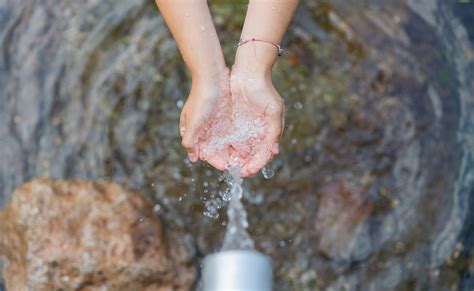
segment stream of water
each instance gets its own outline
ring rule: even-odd
[[[229,183],[231,198],[228,205],[227,214],[228,219],[226,231],[222,248],[222,250],[237,250],[254,249],[254,243],[247,230],[248,226],[247,213],[242,203],[243,191],[242,184],[243,180],[241,177],[241,171],[240,167],[236,166],[229,169],[229,174],[231,177]]]

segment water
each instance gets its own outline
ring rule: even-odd
[[[228,219],[226,231],[222,248],[223,251],[228,250],[239,250],[254,249],[254,243],[247,231],[248,226],[247,213],[242,203],[243,191],[242,184],[243,180],[241,177],[241,168],[238,166],[233,166],[229,171],[231,178],[229,185],[231,188],[231,197],[228,206],[227,215]]]
[[[268,141],[267,122],[263,112],[257,112],[263,109],[247,95],[247,89],[255,86],[256,81],[231,74],[230,79],[230,91],[225,93],[218,100],[214,110],[212,118],[204,132],[201,136],[200,149],[200,155],[203,160],[208,161],[212,164],[216,160],[221,160],[219,164],[231,163],[242,165],[243,171],[254,170],[246,167],[252,164],[254,168],[259,163],[263,165],[263,161],[267,161],[272,155],[271,150],[273,143]]]
[[[272,166],[265,166],[261,171],[263,176],[264,176],[265,179],[271,179],[275,174],[274,170],[270,167]]]
[[[278,156],[271,165],[279,174],[268,180],[260,174],[246,180],[244,196],[256,196],[245,200],[248,221],[256,249],[272,257],[275,271],[275,290],[450,290],[473,290],[472,259],[473,238],[474,132],[473,38],[472,3],[463,4],[458,1],[309,1],[302,1],[284,43],[289,51],[274,65],[274,82],[286,102],[286,126]],[[159,213],[168,228],[184,240],[191,238],[196,261],[221,248],[226,229],[226,201],[218,202],[213,218],[204,217],[205,204],[229,186],[224,180],[218,182],[219,172],[202,164],[191,165],[179,143],[179,107],[186,98],[190,82],[174,43],[152,2],[142,0],[28,1],[2,0],[0,7],[0,205],[4,205],[12,191],[23,182],[38,176],[58,178],[110,179],[147,194],[161,206]],[[236,2],[221,4],[210,0],[226,58],[231,65],[246,6]]]
[[[239,164],[235,164],[228,167],[228,170],[223,174],[221,180],[225,181],[226,187],[215,196],[204,202],[204,216],[213,219],[219,218],[219,210],[227,205],[227,221],[223,221],[222,225],[227,227],[223,241],[222,250],[239,250],[254,249],[254,243],[247,230],[249,226],[247,218],[247,213],[242,202],[244,195],[244,191],[242,185],[243,181],[241,168]],[[247,195],[248,198],[252,197]]]

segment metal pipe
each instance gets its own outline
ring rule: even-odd
[[[204,259],[203,266],[202,280],[203,291],[272,291],[272,263],[270,258],[258,252],[249,250],[229,250],[209,255]]]

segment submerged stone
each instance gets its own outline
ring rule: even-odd
[[[109,290],[183,290],[191,288],[196,276],[195,268],[191,265],[189,253],[176,241],[175,234],[165,232],[163,224],[157,215],[153,213],[153,203],[140,194],[129,191],[114,183],[108,182],[66,181],[46,179],[37,179],[23,185],[14,192],[11,201],[0,214],[0,258],[4,258],[6,262],[3,273],[7,290]]]
[[[325,255],[334,260],[346,260],[351,258],[354,254],[356,243],[364,223],[373,208],[372,204],[368,201],[366,192],[361,188],[339,182],[327,185],[323,188],[315,225],[319,240],[319,250]]]

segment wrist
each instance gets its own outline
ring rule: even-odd
[[[203,98],[207,99],[212,100],[220,96],[225,93],[229,86],[229,69],[224,66],[215,70],[210,70],[202,71],[192,74],[192,81],[191,92],[190,96],[194,96],[198,98]]]
[[[233,67],[233,70],[237,71],[249,77],[258,78],[271,79],[271,73],[273,65],[278,55],[278,51],[276,50],[274,46],[265,43],[259,42],[252,42],[238,47]]]
[[[228,69],[223,62],[222,64],[216,64],[209,66],[203,66],[201,69],[191,70],[191,76],[193,83],[215,84],[219,84],[228,78],[229,73],[229,69]]]

